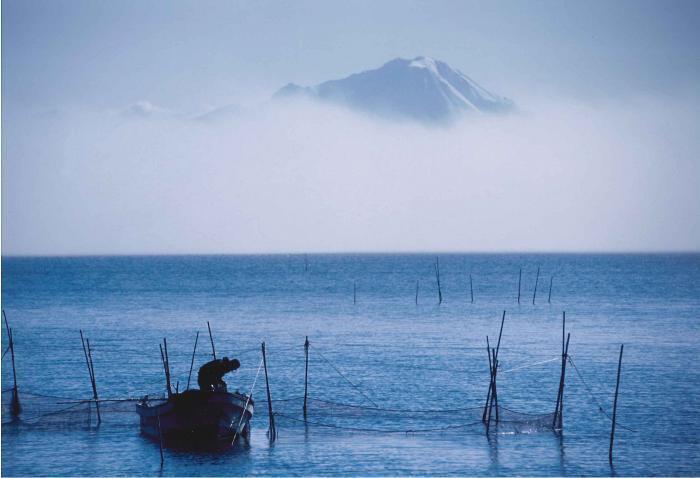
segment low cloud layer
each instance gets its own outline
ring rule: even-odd
[[[370,119],[341,109],[304,103],[266,106],[260,110],[205,122],[167,115],[125,115],[88,112],[41,115],[6,114],[3,121],[2,222],[3,254],[196,253],[338,251],[583,251],[698,250],[700,243],[700,141],[696,131],[700,101],[645,98],[591,105],[564,102],[531,104],[526,112],[508,116],[474,116],[445,129]]]

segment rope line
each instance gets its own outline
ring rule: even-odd
[[[251,399],[258,377],[263,364],[264,359],[261,358],[259,366],[249,393],[244,407],[239,420],[238,424],[234,433],[234,437],[232,443],[236,440],[240,426],[247,410],[248,405]],[[229,430],[232,423],[230,423]]]
[[[557,357],[535,363],[524,365],[516,367],[506,370],[499,372],[502,373],[507,373],[523,369],[532,367],[543,364],[548,363],[559,360],[562,358],[561,357]]]
[[[314,398],[309,397],[308,400],[324,403],[331,405],[375,411],[380,411],[400,413],[440,413],[457,412],[473,410],[482,410],[481,406],[450,409],[396,409],[377,407],[370,407],[362,405],[349,404]]]
[[[366,399],[374,405],[375,407],[380,408],[378,404],[367,395],[356,385],[351,381],[339,370],[335,366],[317,349],[315,349],[318,353],[321,358],[327,363],[344,379],[357,391]]]
[[[482,420],[478,420],[457,425],[453,425],[442,427],[419,429],[380,429],[374,428],[348,427],[325,423],[305,420],[283,414],[275,413],[275,415],[297,422],[323,427],[361,432],[382,433],[390,434],[393,433],[402,433],[406,434],[413,433],[424,433],[441,431],[445,431],[453,429],[460,429],[480,424],[482,424]]]
[[[585,379],[583,377],[580,371],[573,361],[573,360],[569,354],[568,358],[569,362],[574,368],[578,376],[584,385],[586,389],[590,396],[596,404],[600,412],[607,418],[612,422],[612,417],[605,411],[603,407],[595,396]],[[616,425],[624,429],[633,432],[637,431],[620,423],[616,419]]]

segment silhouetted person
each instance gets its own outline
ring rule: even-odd
[[[227,373],[235,370],[240,367],[240,363],[237,359],[229,360],[227,356],[222,359],[216,359],[209,362],[200,367],[198,374],[198,382],[200,390],[205,391],[226,391],[226,384],[223,380],[223,376]]]

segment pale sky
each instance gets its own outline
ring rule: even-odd
[[[700,113],[700,2],[693,1],[536,2],[394,1],[309,2],[115,1],[2,1],[2,254],[31,254],[483,250],[700,250],[700,143],[697,132]],[[521,107],[521,113],[507,118],[470,119],[445,131],[390,124],[331,108],[310,106],[294,110],[271,108],[266,99],[287,82],[309,85],[376,67],[395,57],[411,58],[420,55],[436,57],[463,71],[489,90],[510,97]],[[228,104],[244,105],[246,115],[216,126],[193,125],[189,117]],[[169,113],[165,119],[127,120],[119,113],[141,100]]]

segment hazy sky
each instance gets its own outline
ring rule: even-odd
[[[2,233],[4,254],[426,250],[700,250],[700,139],[700,1],[513,2],[303,1],[191,1],[2,1]],[[372,120],[341,110],[314,106],[274,108],[264,101],[288,81],[309,85],[378,66],[393,58],[426,55],[444,60],[494,92],[513,98],[523,111],[507,118],[469,119],[446,130]],[[192,124],[190,116],[232,103],[246,106],[248,113],[221,125]],[[168,111],[168,116],[148,119],[126,118],[118,113],[141,100]]]

